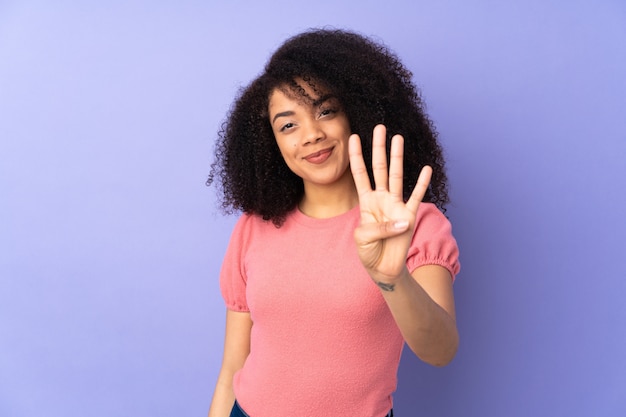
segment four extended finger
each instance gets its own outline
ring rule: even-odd
[[[389,179],[389,191],[401,201],[403,197],[403,158],[404,140],[401,135],[396,135],[392,138],[390,156]]]
[[[372,167],[376,190],[382,191],[387,190],[401,200],[403,195],[403,166],[404,138],[398,134],[392,138],[389,168],[387,167],[386,150],[386,127],[378,124],[374,129],[372,144]],[[361,141],[358,135],[354,134],[349,137],[349,149],[350,167],[357,191],[359,195],[372,191],[369,177],[363,156]],[[405,206],[415,214],[427,191],[432,177],[432,167],[424,166],[421,171],[416,184]]]
[[[432,175],[432,168],[428,165],[423,167],[421,171],[416,184],[406,205],[412,212],[417,212],[420,202],[422,201],[430,183]]]
[[[388,172],[386,150],[386,127],[383,125],[378,125],[374,127],[372,143],[372,169],[374,180],[376,190],[381,191],[388,189]]]
[[[358,195],[361,195],[367,192],[371,191],[371,185],[363,157],[360,137],[354,133],[349,139],[349,153],[350,167]]]

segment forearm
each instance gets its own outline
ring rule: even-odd
[[[252,325],[250,314],[246,312],[238,312],[227,310],[226,317],[226,329],[225,336],[224,355],[221,368],[216,385],[209,413],[209,417],[228,417],[231,411],[235,401],[235,397],[233,389],[233,381],[235,373],[242,368],[250,350],[250,336]]]
[[[454,357],[458,348],[459,338],[455,320],[453,306],[448,307],[449,312],[436,302],[409,272],[405,269],[400,278],[394,281],[393,285],[379,285],[384,298],[406,342],[411,349],[420,359],[434,366],[443,366],[448,364]]]
[[[209,412],[208,417],[229,417],[235,401],[234,393],[232,387],[232,378],[227,378],[229,377],[220,373],[215,389]]]

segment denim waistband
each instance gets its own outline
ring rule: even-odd
[[[236,400],[233,407],[233,408],[231,412],[230,417],[250,417],[240,406]],[[384,417],[393,417],[393,409],[389,411],[389,413]]]

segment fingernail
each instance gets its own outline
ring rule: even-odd
[[[405,220],[398,220],[400,221],[396,221],[392,224],[395,229],[402,230],[407,228],[409,224],[409,222]]]

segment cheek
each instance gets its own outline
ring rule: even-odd
[[[289,155],[287,153],[291,151],[297,147],[297,142],[294,140],[283,140],[279,141],[277,140],[276,142],[280,151],[283,156],[283,157],[287,157]]]

